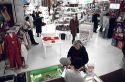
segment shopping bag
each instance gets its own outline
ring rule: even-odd
[[[122,49],[123,48],[125,43],[122,41],[118,41],[117,45],[117,49],[118,48]]]
[[[116,46],[117,44],[117,40],[113,38],[111,44],[112,46]]]

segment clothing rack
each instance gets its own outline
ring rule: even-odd
[[[5,34],[11,32],[15,32],[16,35],[22,26],[20,25],[16,25],[14,26],[7,31],[6,30]],[[3,75],[5,74],[8,67],[8,62],[7,55],[6,54],[3,54],[7,56],[4,56],[7,58],[3,59],[4,63],[4,64],[3,68],[4,66],[3,70],[4,68]],[[0,33],[2,33],[1,31]]]

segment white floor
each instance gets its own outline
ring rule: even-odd
[[[94,34],[91,40],[87,43],[86,48],[89,55],[89,62],[94,64],[95,66],[95,73],[98,75],[102,75],[118,69],[122,67],[122,51],[119,49],[112,46],[111,45],[111,39],[104,39],[100,37],[98,33]],[[35,37],[36,41],[39,42],[39,45],[32,47],[32,48],[29,52],[28,58],[26,63],[28,64],[28,68],[27,69],[23,69],[19,71],[15,71],[18,72],[20,72],[27,71],[35,69],[44,68],[50,66],[59,64],[59,61],[60,57],[64,57],[67,56],[67,53],[72,44],[71,43],[71,38],[68,38],[68,40],[64,41],[64,43],[60,45],[56,45],[48,47],[47,48],[47,54],[45,59],[44,56],[44,51],[41,39],[40,37]],[[43,33],[53,33],[55,32],[55,28],[54,25],[50,25],[46,27],[43,27]],[[15,72],[8,70],[10,71],[6,71],[6,74],[13,73]],[[0,74],[1,75],[3,75],[3,71],[1,69]]]

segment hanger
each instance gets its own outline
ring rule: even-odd
[[[7,33],[14,33],[16,31],[14,30],[8,30]]]

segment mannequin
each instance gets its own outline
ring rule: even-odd
[[[4,37],[6,45],[6,49],[9,60],[10,66],[10,68],[15,68],[20,69],[18,68],[23,67],[23,61],[21,55],[21,50],[20,43],[15,33],[13,33],[15,32],[11,30],[7,32],[9,33]]]

